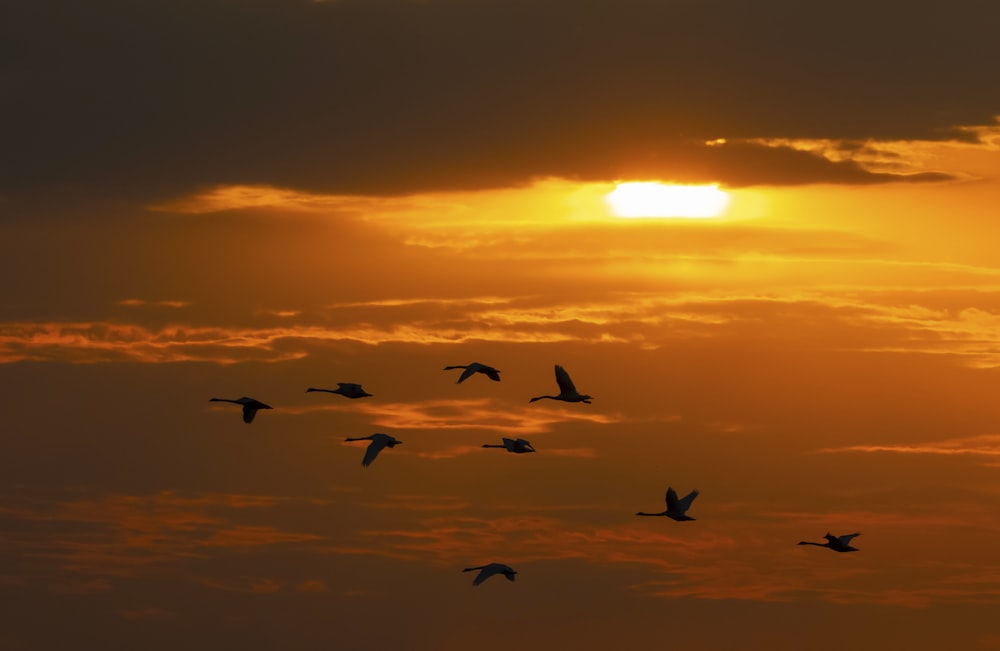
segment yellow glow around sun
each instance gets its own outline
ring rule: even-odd
[[[615,189],[606,195],[606,201],[615,215],[621,217],[657,217],[702,218],[719,216],[728,205],[729,195],[714,185],[669,185],[656,182],[627,182],[618,184]]]

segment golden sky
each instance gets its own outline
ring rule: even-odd
[[[998,4],[966,0],[936,7],[851,1],[821,10],[782,0],[740,1],[411,0],[58,2],[5,7],[0,198],[0,594],[5,604],[0,649],[595,649],[999,649],[1000,436],[995,396],[1000,380],[1000,266],[996,254],[1000,161]],[[621,184],[641,182],[722,201],[713,208],[648,204],[634,218],[608,198]],[[666,488],[701,491],[686,522],[633,515],[662,509]],[[528,400],[556,392],[553,365],[563,365],[592,404]],[[404,441],[362,469],[365,444],[343,441],[379,431]],[[462,569],[492,562],[513,566],[517,581],[494,577],[476,588]],[[852,555],[795,544],[860,531]],[[446,366],[473,362],[500,368],[501,383],[477,374],[460,384]],[[246,425],[237,406],[208,400],[251,396],[272,406]],[[355,400],[304,389],[360,382],[373,397]],[[530,439],[534,455],[481,448],[505,437]]]

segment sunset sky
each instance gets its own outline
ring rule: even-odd
[[[0,570],[0,650],[351,649],[433,651],[668,650],[1000,650],[1000,84],[1000,4],[992,0],[795,2],[788,0],[0,0]],[[663,509],[666,488],[701,491],[686,522],[633,515]],[[592,405],[528,399],[556,392],[553,365],[563,365]],[[343,441],[379,431],[404,441],[362,469],[365,444]],[[492,562],[513,566],[517,582],[495,577],[476,587],[462,569]],[[501,383],[478,374],[461,383],[442,367],[473,362],[500,368]],[[851,555],[796,544],[861,531]],[[238,406],[208,400],[245,395],[273,406],[247,425]],[[304,390],[359,382],[374,396],[357,400]],[[480,446],[527,438],[538,452],[518,455]]]

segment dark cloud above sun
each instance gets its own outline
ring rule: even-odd
[[[849,160],[828,160],[817,153],[757,144],[762,139],[896,140],[966,138],[957,126],[992,124],[1000,109],[1000,86],[991,83],[1000,51],[995,35],[1000,5],[982,0],[958,0],[947,4],[851,1],[820,5],[782,0],[652,1],[648,0],[374,1],[98,0],[84,3],[58,0],[5,7],[2,24],[4,97],[0,106],[5,154],[0,165],[0,192],[36,188],[87,189],[150,201],[217,184],[265,184],[326,192],[385,194],[430,190],[510,186],[549,176],[598,181],[629,177],[728,184],[876,183],[911,177],[870,171]],[[709,148],[705,142],[722,138],[729,144]]]

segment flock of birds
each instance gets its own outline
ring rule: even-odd
[[[677,521],[692,521],[696,519],[686,514],[700,491],[694,490],[680,499],[673,487],[668,487],[665,496],[666,510],[656,513],[636,512],[636,516],[662,516]],[[529,402],[548,399],[572,403],[579,402],[591,404],[591,396],[579,393],[566,370],[561,365],[555,365],[555,376],[559,391],[559,395],[544,395],[531,398]],[[368,467],[383,449],[395,447],[403,442],[390,435],[379,432],[364,437],[344,438],[345,441],[370,441],[362,460],[362,467]],[[507,565],[495,562],[484,565],[466,568],[462,572],[479,571],[472,583],[477,586],[493,576],[499,574],[514,582],[517,572]],[[243,421],[248,424],[253,422],[258,411],[273,408],[257,399],[244,396],[238,399],[210,398],[210,402],[226,402],[241,405]],[[857,533],[835,536],[828,532],[825,536],[826,543],[801,541],[797,544],[825,547],[837,552],[848,552],[859,551],[849,543],[861,533]],[[493,367],[476,362],[466,365],[445,366],[444,370],[464,369],[456,383],[461,383],[479,372],[494,381],[500,382],[500,371]],[[340,395],[350,399],[369,397],[373,395],[365,391],[360,384],[339,382],[337,389],[309,388],[305,392],[323,392]],[[513,439],[504,437],[501,444],[482,444],[483,448],[503,448],[514,454],[536,452],[530,442],[521,438]]]

